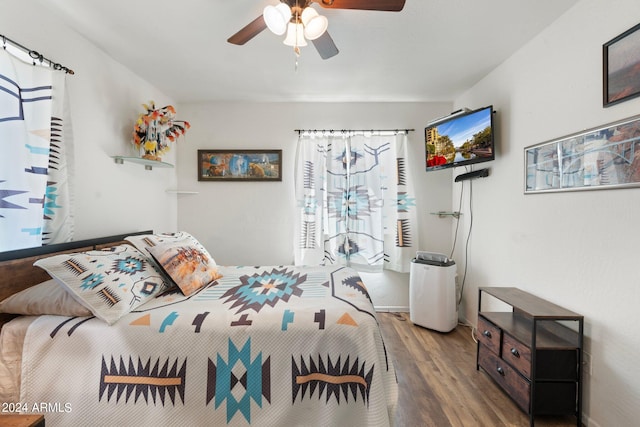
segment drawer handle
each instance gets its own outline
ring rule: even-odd
[[[497,368],[497,372],[502,376],[506,375],[505,374],[505,372],[503,368],[499,366]]]
[[[513,356],[518,358],[520,357],[520,353],[519,352],[516,348],[513,348],[512,347],[511,352]]]
[[[485,330],[483,333],[484,336],[488,338],[492,338],[492,335],[490,331],[489,330]]]

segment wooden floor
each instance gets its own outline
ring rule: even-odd
[[[483,370],[476,370],[476,346],[469,327],[459,325],[454,331],[444,334],[417,326],[410,321],[408,313],[378,313],[384,339],[396,369],[399,388],[398,406],[395,421],[396,427],[409,427],[484,426],[489,427],[512,426],[529,426],[529,419]],[[536,417],[535,426],[555,427],[576,426],[576,417],[555,418]]]

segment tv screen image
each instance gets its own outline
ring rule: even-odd
[[[452,118],[447,118],[425,128],[426,171],[436,170],[450,167],[463,166],[493,160],[495,159],[494,146],[493,113],[493,106],[488,106],[483,108],[458,114],[452,114]]]

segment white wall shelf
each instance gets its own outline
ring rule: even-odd
[[[173,168],[174,166],[172,164],[160,161],[146,159],[138,157],[118,156],[112,156],[116,164],[123,164],[125,161],[128,162],[144,165],[146,170],[151,170],[155,167],[160,168]]]
[[[176,190],[166,190],[166,193],[177,194],[181,194],[190,195],[199,194],[199,192],[195,191]]]
[[[439,218],[443,218],[451,216],[457,219],[462,215],[462,213],[457,211],[452,212],[444,211],[441,211],[437,212],[432,212],[429,214],[434,215],[438,215]]]

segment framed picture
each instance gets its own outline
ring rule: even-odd
[[[603,105],[606,107],[634,98],[640,95],[640,24],[638,24],[603,45]]]
[[[198,181],[282,181],[282,150],[233,150],[198,150]]]
[[[525,148],[525,193],[538,193],[560,191],[619,188],[640,186],[640,115],[627,119]]]

